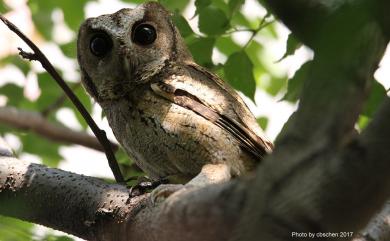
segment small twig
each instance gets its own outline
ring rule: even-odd
[[[25,52],[20,48],[18,48],[22,57],[29,60],[36,60],[40,62],[45,70],[49,73],[66,94],[84,118],[87,123],[97,138],[104,149],[107,158],[111,169],[114,175],[116,181],[120,183],[124,183],[124,179],[121,173],[120,169],[109,141],[107,138],[105,131],[100,129],[94,121],[88,112],[77,97],[68,86],[58,73],[50,62],[37,46],[16,27],[16,26],[1,15],[0,14],[0,18],[8,28],[19,36],[33,51],[32,53]]]
[[[230,31],[228,31],[224,34],[227,35],[228,35],[239,32],[252,32],[252,33],[256,31],[256,29],[248,28],[244,28],[246,29],[233,29]]]
[[[266,22],[266,20],[269,16],[269,14],[266,14],[262,19],[258,27],[258,28],[252,30],[252,34],[248,41],[246,43],[243,47],[242,49],[246,49],[257,34],[259,31],[266,27],[274,22],[274,20],[272,21]]]

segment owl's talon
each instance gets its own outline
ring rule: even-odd
[[[145,177],[143,177],[137,180],[139,181],[134,185],[130,187],[129,194],[130,197],[135,197],[143,194],[154,189],[160,185],[167,182],[166,181],[165,179],[155,180],[151,180]]]

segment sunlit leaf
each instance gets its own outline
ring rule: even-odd
[[[3,14],[9,11],[10,10],[7,4],[2,1],[0,1],[0,14]]]
[[[233,41],[231,36],[224,36],[217,38],[216,43],[217,44],[215,44],[219,51],[228,56],[229,55],[230,55],[233,53],[241,50],[241,46],[240,46],[236,43]]]
[[[136,4],[140,4],[146,2],[143,0],[122,0],[120,1],[127,2]]]
[[[34,0],[29,0],[28,3],[29,6],[32,14],[32,18],[34,23],[37,28],[37,29],[47,40],[51,40],[52,38],[52,30],[54,25],[51,16],[52,16],[52,12],[55,7],[54,2],[50,1]]]
[[[92,103],[90,97],[86,94],[85,90],[80,86],[82,85],[78,85],[77,88],[73,88],[73,90],[75,94],[89,113],[93,112],[92,111]],[[76,108],[73,103],[68,99],[70,98],[66,98],[66,103],[65,101],[64,106],[68,107],[72,108],[71,109],[74,113],[78,121],[83,128],[83,129],[87,129],[88,126],[84,118]]]
[[[211,56],[212,58],[212,52],[215,41],[215,39],[213,38],[196,38],[193,42],[189,44],[189,48],[196,62],[201,65],[206,67],[212,65],[212,61]]]
[[[386,94],[386,90],[383,85],[378,82],[375,80],[373,80],[370,94],[369,95],[368,99],[365,104],[363,110],[362,114],[368,117],[372,117],[380,105],[385,99],[387,95]]]
[[[41,94],[37,100],[36,103],[39,110],[43,110],[54,103],[62,94],[63,93],[59,86],[57,84],[47,72],[43,72],[45,73],[38,74],[38,83],[41,90]]]
[[[67,236],[58,236],[53,234],[49,234],[47,235],[40,240],[45,241],[74,241],[74,239]]]
[[[364,115],[360,115],[358,120],[357,123],[357,124],[359,128],[359,130],[361,130],[365,129],[371,120],[372,119]]]
[[[6,105],[15,106],[15,107],[19,106],[20,102],[25,98],[23,94],[23,88],[14,84],[9,83],[1,87],[0,88],[0,92],[1,94],[6,96],[8,100]]]
[[[198,24],[200,31],[208,35],[218,35],[224,33],[229,27],[229,20],[223,11],[213,6],[209,6],[204,8],[199,12],[199,22]]]
[[[211,0],[195,0],[196,14],[200,14],[198,13],[203,10],[205,8],[209,6],[212,2]]]
[[[304,64],[301,67],[295,74],[288,82],[287,92],[283,98],[282,99],[282,100],[286,100],[292,102],[296,102],[299,98],[301,94],[304,82],[307,77],[308,72],[313,61],[309,61]]]
[[[68,43],[64,44],[63,44],[59,46],[62,51],[67,57],[75,59],[77,56],[77,50],[76,39]]]
[[[282,78],[274,77],[270,80],[270,83],[266,89],[267,93],[268,93],[273,96],[275,96],[285,87],[287,82],[286,78]]]
[[[32,240],[32,230],[34,225],[31,223],[26,222],[12,218],[1,216],[0,217],[0,240],[5,241]],[[17,207],[13,207],[12,203],[9,203],[8,209],[12,208],[17,209]]]
[[[268,125],[268,121],[269,121],[267,117],[263,116],[262,117],[258,117],[257,120],[258,123],[263,130],[266,130]]]
[[[246,53],[242,51],[234,53],[230,56],[227,61],[224,68],[225,76],[229,83],[236,89],[242,92],[247,96],[253,100],[256,88],[255,80],[253,74],[253,65],[251,61]]]
[[[286,45],[286,50],[284,55],[277,61],[279,62],[285,58],[290,55],[293,55],[298,48],[302,45],[294,36],[291,32],[288,36],[288,37]]]
[[[65,21],[70,28],[74,31],[77,31],[80,25],[84,19],[84,7],[88,0],[68,1],[70,0],[55,0],[57,1],[53,1],[56,6],[60,8],[63,12]]]
[[[60,154],[59,155],[59,150],[60,144],[49,140],[39,136],[29,131],[24,134],[19,136],[23,146],[21,151],[37,155],[42,158],[43,163],[51,167],[57,167],[59,163],[62,158]]]
[[[175,12],[172,17],[173,20],[175,24],[179,30],[181,34],[184,38],[194,33],[192,29],[185,18],[179,13],[181,12],[176,11]]]
[[[245,0],[229,0],[228,3],[229,8],[231,13],[231,16],[234,12],[238,11],[245,2]]]

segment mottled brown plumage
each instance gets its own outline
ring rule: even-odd
[[[150,2],[141,5],[135,9],[123,9],[113,14],[87,19],[80,28],[78,43],[78,58],[85,88],[102,107],[117,139],[132,159],[153,179],[178,177],[183,181],[193,177],[199,173],[204,164],[226,163],[234,177],[253,169],[272,148],[271,142],[267,140],[258,126],[254,117],[237,93],[226,83],[218,77],[194,62],[168,12],[158,3]]]

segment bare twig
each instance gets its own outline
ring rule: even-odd
[[[45,119],[40,113],[22,110],[12,107],[0,107],[0,122],[13,127],[20,129],[31,130],[37,134],[52,140],[57,141],[73,144],[76,144],[100,151],[104,151],[102,146],[95,137],[83,132],[75,131],[63,126],[53,124]],[[111,145],[114,150],[118,150],[118,146],[114,143],[111,143]]]
[[[84,118],[97,138],[104,149],[106,155],[111,169],[117,182],[123,183],[124,179],[121,173],[120,169],[109,141],[108,140],[105,131],[100,129],[94,121],[88,112],[77,97],[72,91],[61,77],[47,58],[35,44],[19,30],[16,26],[0,14],[0,18],[8,28],[19,36],[33,51],[32,53],[26,52],[19,48],[20,54],[23,58],[30,60],[36,60],[40,62],[45,70],[49,73],[66,94]]]
[[[257,34],[259,31],[271,24],[275,22],[275,20],[270,21],[268,22],[266,21],[267,19],[270,15],[268,14],[266,14],[262,19],[258,27],[258,28],[251,30],[252,34],[248,40],[245,44],[242,49],[246,49]]]

